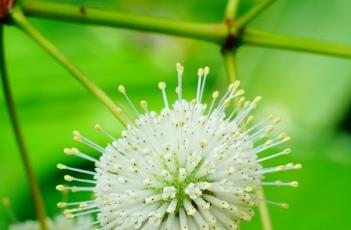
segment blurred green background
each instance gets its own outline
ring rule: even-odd
[[[260,94],[264,98],[256,113],[258,117],[273,114],[283,117],[280,129],[291,133],[293,153],[285,159],[278,159],[277,164],[288,161],[301,162],[304,167],[301,171],[280,173],[271,177],[283,179],[300,181],[300,188],[270,188],[266,191],[268,199],[290,203],[289,210],[269,206],[275,229],[351,229],[351,60],[312,54],[244,46],[238,50],[238,70],[242,85],[250,98]],[[63,173],[55,169],[58,162],[84,166],[82,161],[63,155],[63,148],[74,144],[71,137],[72,130],[77,129],[103,145],[107,143],[107,139],[93,129],[95,123],[100,123],[118,137],[121,127],[113,116],[57,63],[34,42],[15,27],[5,27],[6,57],[10,78],[20,120],[32,162],[40,183],[49,215],[53,216],[59,212],[55,205],[61,196],[55,189],[56,185],[63,182]],[[158,81],[165,80],[172,89],[176,84],[175,62],[181,61],[185,67],[185,91],[189,97],[193,97],[196,81],[196,69],[207,64],[211,69],[207,93],[217,88],[224,89],[226,85],[226,78],[219,47],[208,43],[182,38],[126,30],[84,25],[47,20],[31,19],[33,23],[71,59],[115,100],[122,100],[115,87],[121,83],[127,86],[130,95],[135,101],[147,98],[152,109],[159,110],[161,103],[160,91],[156,88]],[[276,32],[351,44],[351,2],[347,0],[306,0],[302,1],[279,0],[252,22],[250,26]],[[109,9],[114,11],[137,13],[180,20],[210,22],[222,21],[226,0],[182,1],[140,0],[132,1],[66,0],[65,2]],[[20,220],[34,218],[34,208],[31,202],[25,175],[15,142],[4,99],[0,93],[0,197],[6,196],[11,199],[15,213]],[[0,211],[0,229],[5,229],[11,221],[1,206]],[[242,223],[242,229],[260,229],[258,214],[252,223]],[[256,1],[252,0],[242,0],[238,13],[242,14]]]

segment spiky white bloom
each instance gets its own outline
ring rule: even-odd
[[[89,229],[93,229],[91,223],[93,222],[91,217],[87,216],[81,216],[74,220],[69,220],[62,215],[59,215],[52,220],[47,218],[48,230],[70,230]],[[41,230],[40,225],[38,221],[30,220],[21,223],[17,223],[9,226],[9,230]]]
[[[249,115],[260,99],[260,96],[249,102],[242,96],[244,92],[239,87],[239,80],[231,84],[221,99],[218,92],[214,92],[209,107],[202,101],[207,76],[209,72],[208,66],[200,70],[195,99],[190,102],[182,98],[182,83],[183,67],[177,63],[178,78],[177,99],[171,107],[166,96],[166,84],[162,82],[159,85],[164,103],[164,107],[159,114],[149,110],[146,101],[140,101],[144,112],[140,114],[126,93],[126,89],[122,86],[118,87],[137,116],[134,124],[130,124],[122,133],[120,138],[116,139],[98,125],[95,127],[111,138],[112,142],[103,148],[75,131],[74,136],[75,140],[86,144],[101,153],[101,157],[97,160],[75,148],[66,149],[65,153],[72,154],[93,162],[96,167],[94,172],[59,164],[58,168],[91,175],[93,179],[83,179],[66,175],[65,180],[87,183],[93,186],[70,186],[58,185],[57,190],[92,191],[95,195],[94,200],[70,203],[59,203],[60,207],[80,205],[80,207],[66,211],[68,218],[97,212],[97,223],[105,230],[120,229],[238,229],[241,220],[250,220],[253,215],[252,207],[260,201],[253,192],[265,185],[286,186],[297,186],[297,182],[263,182],[264,174],[285,170],[299,169],[302,165],[290,163],[282,166],[263,168],[261,162],[289,153],[288,149],[258,158],[260,153],[289,140],[288,136],[283,133],[272,139],[268,139],[267,135],[279,119],[271,117],[256,124],[251,124],[253,117]],[[287,204],[270,201],[263,201],[285,207]]]

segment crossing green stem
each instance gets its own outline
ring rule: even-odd
[[[265,202],[265,197],[263,189],[263,187],[256,192],[257,196],[260,201],[259,202],[259,209],[261,220],[262,226],[264,230],[272,230],[272,225],[268,209],[267,205]]]
[[[47,230],[46,217],[44,204],[41,195],[39,186],[36,179],[35,174],[31,165],[28,152],[24,142],[23,136],[17,115],[14,101],[11,90],[6,68],[5,58],[4,56],[3,25],[0,25],[0,72],[3,90],[9,114],[15,137],[19,150],[29,184],[33,201],[38,219],[42,230]]]
[[[309,52],[313,53],[330,55],[335,56],[347,58],[351,58],[351,45],[340,44],[312,39],[301,38],[299,37],[282,35],[263,31],[261,30],[246,28],[243,32],[241,39],[241,44],[246,45],[251,45],[291,50]]]
[[[229,83],[231,83],[238,79],[237,75],[237,71],[235,59],[235,55],[234,51],[228,51],[223,54],[224,64],[226,70]]]
[[[232,33],[236,33],[250,22],[257,16],[273,3],[273,2],[277,0],[258,0],[258,3],[255,5],[250,9],[249,9],[247,13],[240,17],[238,19],[232,29]]]
[[[240,0],[228,0],[225,11],[225,20],[234,20],[234,19],[236,16],[237,11],[239,4]]]
[[[21,6],[25,15],[47,19],[53,19],[83,23],[109,26],[132,29],[142,31],[153,32],[172,35],[192,38],[217,43],[222,43],[226,36],[227,32],[225,25],[221,23],[210,23],[208,24],[204,23],[182,22],[161,18],[156,18],[134,14],[120,13],[74,5],[41,1],[24,1]]]
[[[23,14],[21,10],[17,5],[11,10],[11,16],[15,23],[25,32],[31,37],[43,48],[57,61],[65,67],[84,87],[101,101],[114,115],[125,127],[130,121],[126,115],[120,107],[100,88],[75,66],[66,56],[38,31],[30,23]]]

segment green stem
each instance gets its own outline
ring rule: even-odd
[[[225,19],[229,21],[234,19],[236,17],[237,11],[239,4],[240,0],[228,0],[225,11]]]
[[[118,105],[100,88],[86,76],[60,51],[55,46],[30,24],[30,22],[26,19],[21,10],[17,5],[11,10],[11,16],[15,23],[25,32],[31,37],[41,46],[53,57],[69,71],[82,85],[102,102],[115,116],[125,127],[130,121],[126,115]]]
[[[256,192],[257,196],[257,197],[260,201],[259,202],[259,209],[263,230],[272,230],[272,226],[269,213],[266,202],[265,201],[265,197],[263,189],[263,187]]]
[[[47,230],[46,217],[45,210],[41,195],[39,186],[36,179],[34,172],[29,159],[29,155],[24,142],[23,136],[18,119],[12,94],[10,87],[10,84],[8,79],[4,54],[3,33],[3,27],[1,24],[0,29],[0,72],[5,99],[7,105],[10,118],[13,128],[17,144],[18,144],[19,150],[26,173],[27,177],[30,187],[31,193],[35,208],[38,219],[42,230]]]
[[[310,39],[276,34],[259,30],[247,28],[243,32],[241,40],[241,44],[245,44],[259,46],[264,46],[268,47],[308,52],[322,54],[337,56],[347,58],[351,58],[351,46],[343,44],[336,44],[331,42],[321,41]]]
[[[228,78],[228,81],[231,83],[238,79],[237,74],[237,72],[235,60],[235,51],[228,51],[223,54],[224,62],[224,63],[226,70]]]
[[[222,43],[227,33],[225,25],[221,24],[206,24],[202,23],[180,22],[172,20],[143,16],[131,14],[121,13],[72,5],[41,1],[24,1],[21,5],[25,15],[49,19],[55,19],[84,23],[132,29],[142,31],[154,32],[192,38],[218,43]]]
[[[249,23],[257,16],[273,3],[273,2],[277,0],[259,0],[259,2],[255,5],[245,14],[239,18],[238,19],[235,24],[235,25],[232,30],[232,32],[236,33],[245,26]]]

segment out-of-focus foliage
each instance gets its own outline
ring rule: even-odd
[[[240,79],[249,96],[262,95],[264,99],[257,112],[258,118],[272,113],[282,117],[281,129],[288,131],[292,137],[293,154],[288,159],[304,163],[302,171],[281,173],[280,178],[300,180],[300,188],[271,188],[267,190],[267,199],[291,203],[288,211],[277,207],[270,207],[275,229],[350,229],[351,197],[351,138],[346,123],[350,122],[351,82],[351,60],[318,55],[245,46],[239,49],[237,58]],[[95,123],[100,123],[118,137],[120,126],[114,117],[58,64],[30,39],[15,27],[7,27],[5,31],[6,37],[6,55],[11,82],[21,123],[33,164],[41,186],[48,211],[51,216],[59,212],[55,204],[61,197],[55,190],[55,185],[62,182],[62,173],[55,169],[56,162],[83,164],[78,160],[63,155],[63,148],[74,144],[71,138],[71,130],[77,129],[103,145],[109,141],[92,129]],[[87,74],[116,100],[122,100],[115,87],[121,83],[127,86],[130,96],[136,101],[147,98],[152,109],[158,110],[161,102],[157,82],[161,80],[167,81],[171,90],[176,84],[175,63],[180,60],[185,66],[185,92],[190,98],[194,95],[196,80],[196,68],[205,65],[212,67],[207,92],[216,88],[224,89],[227,85],[219,47],[198,41],[161,35],[153,35],[122,29],[115,29],[45,20],[33,19],[32,22]],[[250,26],[277,32],[351,44],[350,12],[351,2],[347,0],[308,0],[302,1],[280,0],[258,17]],[[131,1],[65,0],[65,2],[109,9],[114,11],[140,13],[179,20],[212,22],[221,20],[226,1],[165,1],[145,0]],[[3,94],[0,94],[0,196],[9,196],[19,219],[34,218],[33,209],[21,163],[6,110]],[[10,222],[6,214],[0,207],[0,230]],[[243,229],[259,229],[258,215],[252,223],[243,224]],[[238,13],[241,14],[255,2],[243,0]]]

